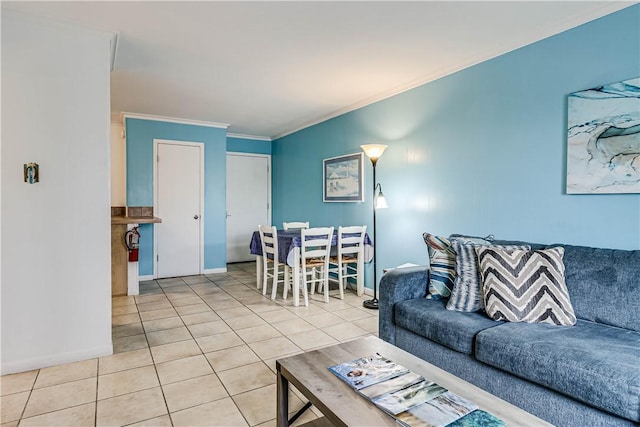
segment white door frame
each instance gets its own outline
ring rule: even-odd
[[[267,181],[267,198],[268,204],[267,213],[270,223],[272,220],[272,164],[272,156],[268,154],[245,153],[243,152],[228,152],[225,154],[230,155],[250,157],[256,157],[265,158],[267,161],[268,172]],[[225,201],[225,208],[226,206],[226,199]]]
[[[204,151],[205,147],[203,142],[195,142],[171,140],[159,139],[153,139],[153,189],[154,201],[153,199],[154,214],[157,213],[158,187],[157,179],[158,175],[157,167],[158,163],[158,144],[164,144],[177,145],[197,147],[199,149],[200,165],[200,211],[198,214],[200,217],[199,224],[200,242],[199,255],[200,259],[199,274],[203,274],[204,270],[204,217],[203,213],[204,207],[204,168],[205,164],[204,159]],[[155,280],[158,276],[157,235],[156,237],[157,224],[153,226],[154,231],[153,234],[154,239],[153,250],[153,276]]]
[[[267,217],[270,225],[272,222],[272,155],[268,154],[247,153],[243,152],[227,152],[226,154],[227,156],[232,155],[237,156],[254,157],[265,158],[267,161],[268,174],[267,175]],[[227,201],[225,199],[225,211],[228,216],[228,206],[226,205]],[[227,221],[225,217],[225,231],[227,228]],[[260,257],[258,257],[257,262],[258,262]],[[257,224],[256,225],[256,232],[257,230]],[[226,247],[226,241],[225,244]]]

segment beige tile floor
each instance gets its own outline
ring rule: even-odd
[[[279,294],[275,302],[256,289],[255,263],[229,264],[228,273],[157,280],[140,283],[140,296],[112,298],[114,355],[0,377],[1,427],[38,426],[275,426],[275,359],[369,335],[378,335],[378,313],[362,307],[363,298],[347,291],[344,301],[332,297],[327,305],[319,295],[312,296],[308,307],[293,307],[291,296],[285,302]],[[304,405],[304,397],[293,389],[290,399],[290,408],[295,411]],[[312,420],[321,414],[313,408],[299,419],[298,424]]]

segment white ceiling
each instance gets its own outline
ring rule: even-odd
[[[401,2],[389,1],[279,2],[209,1],[13,2],[2,1],[2,7],[119,34],[111,82],[111,108],[113,113],[128,112],[230,124],[228,132],[274,138],[419,85],[621,9],[637,2],[585,1],[421,1]]]

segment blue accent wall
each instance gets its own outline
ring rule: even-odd
[[[287,220],[309,220],[312,226],[367,224],[372,229],[372,166],[366,158],[365,203],[322,203],[322,159],[360,151],[360,144],[381,143],[390,145],[379,161],[376,174],[391,208],[377,212],[377,265],[379,278],[382,269],[408,262],[426,264],[427,252],[421,236],[424,231],[445,235],[460,233],[475,235],[495,234],[496,238],[626,249],[640,249],[640,194],[596,195],[566,195],[567,96],[573,92],[640,76],[640,6],[634,6],[379,102],[283,137],[273,142],[273,224]],[[372,266],[367,265],[367,276],[371,276]],[[367,287],[372,287],[371,277],[367,277]]]
[[[126,146],[127,164],[127,206],[153,206],[153,139],[162,139],[204,143],[205,182],[204,231],[204,269],[226,268],[226,144],[226,129],[131,118],[125,120],[127,142]],[[153,224],[141,225],[139,275],[153,275]]]
[[[248,153],[270,155],[272,154],[272,141],[259,140],[236,137],[227,137],[227,152],[233,152]]]

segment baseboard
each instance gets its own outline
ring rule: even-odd
[[[210,274],[225,273],[227,272],[227,268],[225,267],[223,268],[205,269],[203,274]]]
[[[204,269],[202,274],[209,274],[224,273],[228,272],[226,267],[224,268]],[[139,276],[138,281],[139,279],[139,282],[143,281],[147,281],[154,280],[154,276],[152,275],[146,275],[142,276]]]
[[[350,282],[346,284],[348,290],[349,289],[355,291],[353,292],[357,291],[357,287],[355,283],[352,283]],[[364,295],[373,296],[373,290],[365,287],[363,293],[364,291]],[[330,280],[335,283],[337,282],[337,280],[330,277]]]
[[[109,356],[113,354],[113,347],[111,343],[108,345],[79,351],[46,356],[12,362],[8,362],[4,361],[0,366],[0,375],[29,371],[30,370],[44,368],[74,362],[81,361],[104,356]]]

